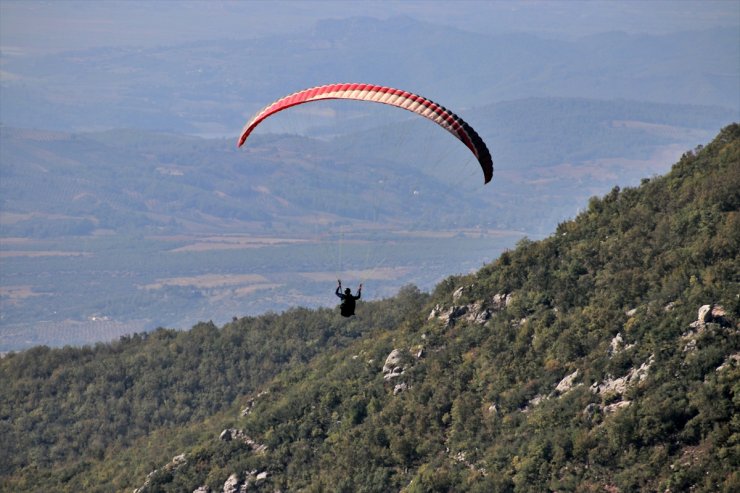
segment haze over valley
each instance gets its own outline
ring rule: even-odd
[[[738,119],[738,27],[720,14],[724,3],[710,3],[693,24],[677,13],[658,26],[651,8],[661,11],[661,2],[633,7],[639,23],[617,4],[599,4],[613,14],[611,26],[598,7],[551,1],[554,23],[546,30],[526,3],[507,13],[506,4],[463,4],[498,27],[488,31],[472,20],[466,24],[440,4],[437,13],[407,4],[386,4],[382,15],[371,15],[358,4],[338,17],[332,3],[318,2],[291,30],[242,32],[229,19],[221,33],[184,39],[184,26],[197,24],[198,2],[188,2],[177,16],[168,2],[154,4],[153,15],[174,15],[169,39],[162,32],[126,38],[120,29],[145,29],[141,4],[112,3],[106,8],[64,1],[40,13],[35,2],[4,2],[0,99],[0,263],[0,351],[36,345],[94,342],[160,326],[186,328],[202,319],[223,323],[233,317],[298,306],[332,306],[334,279],[366,284],[369,300],[390,296],[407,283],[428,290],[447,275],[475,270],[524,238],[542,238],[584,207],[589,198],[666,171],[685,152],[711,139],[722,126]],[[479,169],[465,148],[432,125],[397,109],[327,102],[281,114],[261,126],[244,149],[236,150],[235,139],[248,116],[270,101],[300,88],[336,81],[365,81],[412,89],[457,111],[480,133],[494,157],[494,180],[483,188]],[[287,2],[272,9],[260,2],[231,14],[253,26],[253,15],[277,16],[303,4]],[[54,18],[83,23],[108,22],[108,35],[93,46],[95,30],[65,34]],[[9,19],[44,24],[50,44],[26,37]],[[230,3],[218,3],[203,23],[213,22]],[[576,11],[594,21],[589,27],[571,21]],[[517,15],[530,15],[530,26]]]

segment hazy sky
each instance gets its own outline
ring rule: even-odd
[[[129,0],[121,1],[63,0],[43,1],[21,0],[0,0],[0,49],[6,53],[40,52],[90,48],[100,46],[142,46],[171,45],[197,40],[222,38],[245,39],[293,30],[307,30],[319,19],[358,16],[386,17],[406,14],[417,19],[479,32],[529,31],[560,37],[570,37],[612,30],[659,33],[690,29],[707,29],[717,26],[740,26],[740,0],[584,1],[529,0],[473,1],[313,1],[238,1],[228,0],[152,1]]]

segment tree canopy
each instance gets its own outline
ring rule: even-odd
[[[113,491],[142,487],[142,491],[191,491],[203,486],[221,492],[229,477],[258,491],[605,491],[736,491],[740,486],[740,331],[740,277],[740,125],[732,124],[707,145],[686,153],[667,175],[643,180],[642,185],[590,199],[587,209],[542,241],[525,240],[474,274],[448,277],[429,294],[409,285],[391,299],[358,304],[357,317],[347,321],[331,310],[296,309],[237,320],[220,328],[203,322],[188,331],[159,330],[92,347],[53,349],[39,347],[0,359],[0,490]]]

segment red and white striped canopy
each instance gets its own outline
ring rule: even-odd
[[[456,137],[468,147],[478,160],[483,171],[485,184],[491,180],[493,172],[493,165],[490,153],[483,141],[472,127],[454,113],[427,98],[405,91],[377,85],[352,83],[332,84],[306,89],[284,97],[272,103],[260,111],[244,126],[238,141],[238,146],[242,146],[256,126],[271,115],[296,105],[315,101],[333,99],[349,99],[381,103],[405,109],[433,121]]]

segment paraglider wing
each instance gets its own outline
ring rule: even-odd
[[[382,86],[350,83],[351,84],[332,84],[311,88],[294,93],[276,101],[257,113],[244,127],[238,141],[238,147],[242,146],[256,126],[271,115],[291,107],[308,102],[331,99],[350,99],[381,103],[406,109],[433,121],[456,137],[468,147],[478,160],[483,171],[485,184],[491,180],[493,172],[493,165],[490,153],[483,141],[472,127],[454,113],[426,98],[409,92]]]

